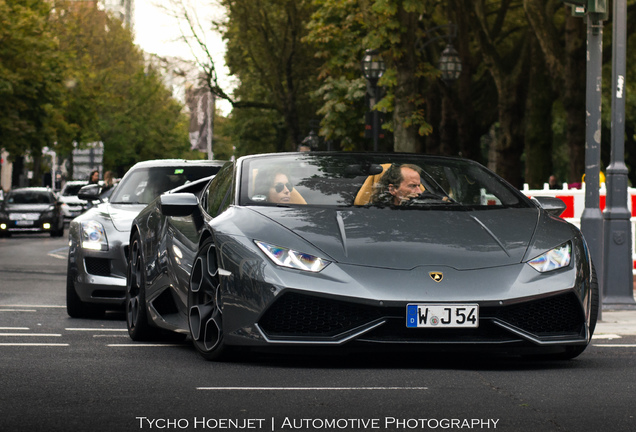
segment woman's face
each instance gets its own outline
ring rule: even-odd
[[[270,187],[268,195],[268,201],[274,203],[289,203],[291,190],[293,188],[289,182],[288,177],[284,174],[279,173],[275,176],[273,185]]]
[[[99,178],[99,174],[98,172],[94,172],[93,174],[92,172],[91,178],[91,182],[97,182]]]

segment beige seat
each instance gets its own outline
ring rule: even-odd
[[[369,204],[372,195],[374,190],[374,186],[378,183],[384,173],[388,168],[392,164],[382,164],[383,171],[379,174],[373,175],[368,176],[358,192],[354,201],[354,205],[365,205]]]

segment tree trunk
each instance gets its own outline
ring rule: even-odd
[[[566,134],[570,157],[569,182],[580,182],[585,169],[586,114],[586,26],[583,19],[569,16],[566,20],[566,52],[565,77],[563,91],[563,102],[566,113]]]
[[[402,55],[394,60],[397,73],[397,84],[395,88],[395,100],[393,117],[394,125],[394,152],[416,153],[421,151],[420,139],[417,125],[405,125],[405,121],[415,112],[416,108],[412,97],[418,93],[417,88],[418,80],[415,74],[417,62],[413,41],[415,40],[418,20],[418,15],[414,13],[407,13],[400,4],[399,15],[405,29],[397,48]]]
[[[531,37],[530,41],[531,47],[531,61],[528,98],[526,104],[525,153],[525,182],[529,184],[531,189],[540,189],[547,182],[553,170],[552,161],[552,145],[553,141],[552,126],[552,107],[555,97],[552,88],[552,82],[546,68],[542,53],[536,38]]]

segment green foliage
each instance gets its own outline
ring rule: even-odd
[[[55,141],[58,135],[58,130],[65,131],[69,128],[61,109],[64,94],[63,79],[63,58],[57,50],[57,42],[48,24],[48,19],[50,6],[45,2],[33,0],[0,0],[0,146],[10,153],[12,159],[28,153],[39,156],[43,147]]]
[[[0,146],[16,158],[29,154],[34,158],[34,178],[39,178],[39,163],[42,147],[47,146],[56,150],[59,160],[70,155],[73,148],[97,141],[104,142],[104,168],[122,174],[133,164],[142,159],[190,156],[199,157],[189,150],[188,119],[158,73],[146,65],[142,54],[133,42],[133,35],[121,22],[95,7],[65,8],[66,2],[58,2],[53,9],[50,3],[39,0],[0,0]]]
[[[359,134],[352,133],[351,128],[344,128],[341,124],[360,125],[368,108],[363,101],[364,93],[357,92],[361,78],[360,63],[365,49],[379,49],[388,69],[378,83],[383,88],[384,98],[372,108],[388,113],[390,117],[383,127],[391,132],[397,128],[416,128],[416,135],[428,135],[432,129],[426,120],[425,101],[426,81],[437,77],[440,73],[426,59],[422,58],[413,63],[410,59],[419,54],[414,51],[415,36],[420,37],[422,32],[418,24],[429,10],[435,10],[437,5],[433,1],[411,0],[370,0],[364,1],[314,0],[317,9],[308,25],[310,32],[306,40],[321,47],[316,55],[324,61],[318,76],[324,81],[315,95],[321,99],[322,106],[318,112],[323,115],[321,134],[329,138],[347,143],[343,148],[364,148],[364,141],[357,142]],[[418,90],[414,93],[409,91],[407,97],[396,91],[401,84],[398,75],[411,82],[412,86]],[[396,116],[394,109],[397,103],[410,107]],[[344,113],[339,111],[344,105],[350,108]],[[353,94],[360,98],[357,102],[352,99]],[[344,89],[345,84],[352,88],[348,91]]]
[[[247,117],[251,126],[261,132],[259,140],[270,140],[261,143],[256,147],[280,150],[294,150],[309,131],[309,123],[315,115],[316,107],[309,97],[316,88],[316,74],[318,63],[314,56],[314,46],[300,42],[307,32],[306,25],[314,8],[310,0],[224,0],[220,2],[226,8],[228,20],[223,30],[223,35],[227,43],[226,62],[232,74],[241,82],[234,94],[232,123]],[[235,129],[242,136],[250,135],[244,126],[237,124]],[[285,141],[281,146],[278,125],[284,125]],[[249,112],[238,114],[242,109]]]
[[[69,149],[73,142],[83,144],[98,140],[104,142],[104,165],[106,170],[112,170],[121,175],[138,160],[179,157],[189,153],[188,128],[188,118],[182,111],[182,105],[176,101],[164,84],[160,75],[152,66],[147,66],[141,53],[134,44],[131,32],[121,25],[120,21],[94,8],[81,9],[60,15],[56,23],[61,49],[70,55],[69,71],[73,84],[69,95],[67,115],[76,127],[77,133],[70,137],[70,141],[59,143]]]

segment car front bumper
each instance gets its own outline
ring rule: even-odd
[[[277,267],[266,261],[242,261],[239,266],[228,265],[234,260],[222,259],[226,266],[222,275],[222,304],[224,335],[227,344],[258,347],[275,346],[341,346],[360,345],[465,348],[488,347],[495,349],[548,349],[574,345],[586,345],[590,339],[591,278],[589,262],[584,259],[565,268],[548,273],[540,273],[524,263],[499,267],[465,270],[436,266],[422,266],[408,270],[395,270],[333,263],[317,274]],[[479,304],[479,326],[475,328],[407,328],[406,321],[407,304],[438,304]],[[433,272],[443,272],[443,281],[438,283],[429,275]]]
[[[82,248],[76,238],[71,232],[69,243],[69,271],[74,284],[75,290],[82,302],[121,307],[125,301],[128,239],[128,233],[119,233],[116,237],[111,234],[109,241],[109,247],[107,251],[98,251]]]

